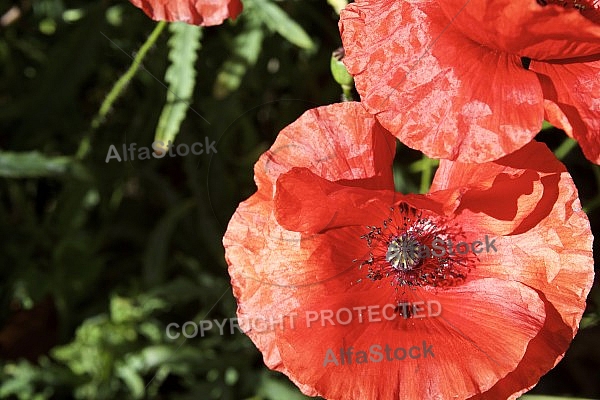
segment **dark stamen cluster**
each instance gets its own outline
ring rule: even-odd
[[[574,8],[580,11],[586,11],[586,10],[598,8],[599,4],[600,4],[600,0],[587,1],[583,0],[535,0],[540,5],[545,6],[549,4],[553,4],[562,6],[565,8]]]
[[[434,240],[445,240],[452,234],[457,235],[461,232],[449,232],[449,228],[425,216],[414,208],[405,203],[401,203],[396,207],[391,207],[391,217],[383,221],[382,226],[367,226],[368,232],[360,237],[366,241],[369,250],[368,257],[360,263],[359,269],[366,268],[367,272],[366,277],[373,281],[389,278],[391,286],[402,287],[422,287],[426,286],[439,287],[453,286],[464,282],[474,261],[469,255],[447,254],[441,257],[430,254],[421,253],[423,245],[431,247]]]

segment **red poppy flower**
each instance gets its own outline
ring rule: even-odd
[[[439,0],[356,0],[341,13],[340,30],[346,54],[343,60],[349,71],[355,77],[356,87],[369,111],[378,117],[381,124],[409,146],[420,150],[431,157],[470,162],[484,162],[494,160],[520,148],[539,132],[544,118],[578,141],[586,157],[593,162],[600,163],[600,11],[599,0],[519,0]]]
[[[536,384],[537,380],[561,359],[577,329],[593,279],[592,239],[588,219],[581,209],[573,180],[544,144],[534,142],[495,162],[473,165],[442,160],[429,195],[405,195],[394,192],[392,168],[396,142],[359,103],[342,103],[310,110],[281,132],[272,148],[261,156],[254,169],[258,192],[240,205],[230,222],[223,241],[241,326],[261,351],[267,366],[286,374],[308,395],[318,395],[331,399],[418,399],[513,398]],[[433,254],[436,239],[445,243],[445,253]]]
[[[221,25],[225,19],[230,18],[234,19],[242,12],[242,4],[240,0],[129,0],[132,4],[141,9],[152,19],[158,21],[162,20],[169,21],[179,21],[195,25],[208,26]]]

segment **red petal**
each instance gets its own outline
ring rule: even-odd
[[[558,128],[564,130],[569,137],[573,138],[573,129],[567,117],[560,108],[557,104],[547,99],[544,99],[544,104],[545,112],[544,117],[546,121],[550,122],[553,126]]]
[[[395,140],[363,107],[361,103],[345,102],[312,109],[304,113],[298,120],[281,131],[271,149],[261,156],[254,169],[257,185],[274,185],[280,174],[285,173],[295,167],[305,167],[317,175],[334,182],[339,181],[344,184],[376,189],[393,189],[393,175],[390,166],[395,155]]]
[[[343,60],[355,80],[357,89],[365,105],[385,127],[407,145],[422,151],[430,157],[454,159],[466,162],[483,162],[499,158],[523,146],[536,135],[541,127],[544,112],[540,85],[533,73],[522,68],[520,57],[495,52],[468,39],[453,26],[435,3],[428,1],[412,1],[381,0],[351,4],[342,12],[340,27],[346,54]]]
[[[434,179],[431,190],[460,190],[457,220],[467,229],[496,234],[504,245],[512,249],[502,262],[507,263],[519,254],[524,258],[510,263],[516,264],[507,269],[516,278],[531,275],[531,279],[554,279],[563,268],[573,275],[561,288],[573,286],[573,292],[580,296],[588,285],[580,286],[593,271],[586,262],[591,261],[591,244],[592,238],[587,217],[581,208],[574,183],[563,165],[558,161],[544,144],[532,142],[520,150],[493,163],[481,165],[469,165],[443,160]],[[506,276],[507,272],[494,266],[483,276]],[[507,210],[512,211],[512,202],[517,204],[514,221],[506,221]],[[545,262],[532,262],[527,257],[540,257],[546,258]],[[507,178],[516,181],[512,190],[506,184]],[[535,189],[528,193],[517,186],[531,187]],[[497,194],[495,201],[491,202],[490,191]],[[544,274],[540,275],[540,264],[546,267]],[[548,298],[552,298],[552,290],[544,291]],[[584,276],[577,278],[576,271],[580,271]],[[525,272],[523,268],[530,268],[531,272]],[[575,319],[570,317],[569,323],[573,323]],[[498,176],[507,176],[501,180]],[[537,182],[532,178],[537,175]],[[555,253],[548,248],[555,248]]]
[[[480,165],[454,162],[442,160],[429,191],[433,192],[450,189],[444,196],[455,201],[452,211],[460,214],[486,231],[491,231],[502,235],[520,233],[533,227],[549,214],[556,202],[560,189],[557,185],[561,174],[566,171],[564,166],[558,161],[545,145],[537,142],[531,142],[520,150],[496,161]]]
[[[309,233],[318,233],[324,230],[348,226],[363,226],[381,222],[385,215],[389,213],[389,207],[397,201],[402,195],[393,191],[373,190],[346,186],[333,183],[314,174],[305,168],[296,168],[281,176],[277,182],[275,205],[278,222],[288,230]]]
[[[481,398],[515,398],[525,390],[536,384],[539,377],[555,366],[562,358],[578,328],[594,278],[592,248],[593,239],[587,218],[581,209],[574,184],[565,172],[557,185],[562,189],[553,211],[536,227],[519,235],[498,238],[495,244],[502,255],[484,254],[477,267],[478,273],[487,276],[520,282],[544,294],[546,301],[546,322],[544,328],[532,342],[525,356],[517,369],[505,379],[499,382],[489,395]]]
[[[391,320],[394,294],[394,288],[380,287],[371,281],[371,288],[363,288],[359,285],[353,290],[346,288],[344,295],[315,287],[297,294],[305,298],[297,312],[294,328],[288,327],[277,331],[283,364],[291,371],[296,382],[312,384],[318,394],[329,399],[420,399],[465,398],[488,389],[515,368],[525,353],[528,343],[541,329],[544,319],[544,305],[536,292],[519,283],[500,280],[482,279],[463,286],[433,293],[420,289],[407,292],[411,303],[435,301],[439,304],[441,316],[405,320],[400,314]],[[327,356],[328,350],[332,351],[340,363],[339,349],[352,347],[355,354],[362,350],[368,352],[372,345],[406,348],[418,347],[422,357],[426,347],[432,351],[425,357],[388,360],[384,357],[380,362],[373,361],[368,363],[336,365]],[[338,320],[337,313],[344,309],[352,310],[350,321],[346,326],[340,323],[349,320],[345,311]],[[333,311],[332,323],[322,317]]]
[[[448,19],[453,19],[453,25],[472,40],[480,44],[499,51],[540,60],[562,59],[600,54],[600,23],[599,12],[594,10],[592,5],[587,6],[588,10],[581,12],[573,7],[565,7],[554,4],[542,6],[533,0],[529,1],[499,0],[492,1],[486,0],[438,0],[438,4],[444,11]]]
[[[575,334],[585,306],[585,300],[593,282],[592,235],[587,217],[581,209],[574,183],[564,167],[543,144],[533,142],[517,152],[493,163],[477,166],[473,166],[442,160],[431,190],[459,191],[463,197],[458,196],[462,211],[455,221],[470,230],[472,236],[488,233],[496,238],[495,246],[499,252],[482,253],[474,275],[520,282],[544,294],[546,305],[546,320],[543,330],[532,342],[523,360],[515,371],[501,381],[488,393],[473,399],[502,398],[515,398],[533,385],[561,359]],[[539,182],[533,185],[542,189],[510,199],[518,193],[518,189],[512,190],[492,177],[503,174],[518,179],[534,172],[539,175]],[[516,220],[511,224],[499,217],[501,210],[516,201],[519,205]],[[500,188],[505,190],[505,195],[499,194],[488,209],[484,209],[485,201],[493,200],[488,195],[498,183]],[[476,212],[468,209],[478,204],[481,208]],[[537,205],[535,197],[526,199],[536,194],[541,197]],[[511,235],[503,236],[517,224]],[[471,189],[451,189],[464,186]],[[529,212],[525,213],[520,211],[521,206]],[[467,206],[461,202],[465,197]]]
[[[530,69],[538,73],[544,93],[544,97],[557,105],[568,119],[568,124],[561,121],[560,114],[555,112],[554,122],[559,122],[557,126],[563,128],[571,136],[578,141],[586,157],[595,164],[600,164],[600,79],[600,60],[582,63],[568,63],[562,64],[531,61]]]
[[[280,363],[280,358],[273,331],[262,331],[260,327],[246,324],[240,321],[253,321],[266,316],[283,316],[297,305],[297,300],[285,294],[292,288],[324,280],[338,273],[337,271],[324,271],[319,267],[306,263],[312,254],[318,253],[321,240],[315,237],[304,237],[299,233],[287,231],[277,224],[271,199],[260,192],[240,204],[230,222],[224,237],[223,242],[234,294],[239,304],[237,313],[241,326],[263,354],[265,363],[270,368],[286,372]]]
[[[295,167],[305,167],[319,176],[350,185],[369,187],[376,189],[393,189],[393,175],[390,167],[395,153],[395,139],[380,126],[363,108],[359,103],[342,103],[310,110],[281,132],[270,150],[263,154],[255,166],[255,177],[258,187],[258,192],[240,205],[231,219],[223,240],[234,293],[239,303],[238,317],[246,320],[265,315],[283,315],[268,310],[291,310],[297,306],[297,300],[285,294],[293,287],[312,284],[335,277],[339,272],[332,269],[322,270],[321,264],[307,262],[315,254],[321,254],[322,238],[286,230],[277,223],[274,204],[275,183],[280,175]],[[262,352],[267,366],[285,373],[272,332],[263,333],[251,328],[247,333]]]
[[[162,20],[169,21],[179,21],[191,24],[205,26],[221,25],[225,19],[230,18],[234,19],[242,12],[242,4],[240,0],[134,0],[130,0],[132,4],[141,9],[152,19],[158,21]]]
[[[474,396],[468,400],[476,400],[499,399],[515,400],[538,383],[540,377],[555,366],[562,358],[565,351],[571,343],[573,335],[571,329],[560,321],[560,314],[551,306],[546,304],[546,321],[540,333],[530,342],[526,353],[518,367],[488,391],[480,395]]]

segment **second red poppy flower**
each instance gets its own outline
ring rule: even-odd
[[[592,162],[600,163],[600,1],[475,0],[357,0],[342,11],[340,21],[341,38],[346,52],[344,62],[355,79],[357,91],[368,110],[379,119],[380,123],[404,143],[434,158],[442,158],[467,162],[484,162],[497,159],[524,146],[540,131],[544,118],[578,141],[586,157]]]

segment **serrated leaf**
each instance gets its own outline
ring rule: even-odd
[[[169,43],[170,50],[169,55],[170,64],[165,75],[165,81],[169,84],[166,102],[159,119],[154,140],[163,142],[166,151],[168,141],[173,143],[185,118],[192,96],[196,80],[196,73],[195,64],[202,34],[201,27],[178,22],[169,25],[171,36]]]
[[[223,64],[218,73],[213,89],[213,95],[218,99],[224,98],[232,92],[238,89],[244,76],[249,68],[255,65],[260,54],[264,37],[264,33],[260,26],[253,24],[249,24],[246,29],[236,36],[233,42],[229,57]]]
[[[309,50],[314,47],[314,43],[310,37],[300,25],[291,18],[277,5],[267,0],[252,0],[250,3],[253,9],[264,24],[274,31],[278,33],[291,43],[301,48]]]

